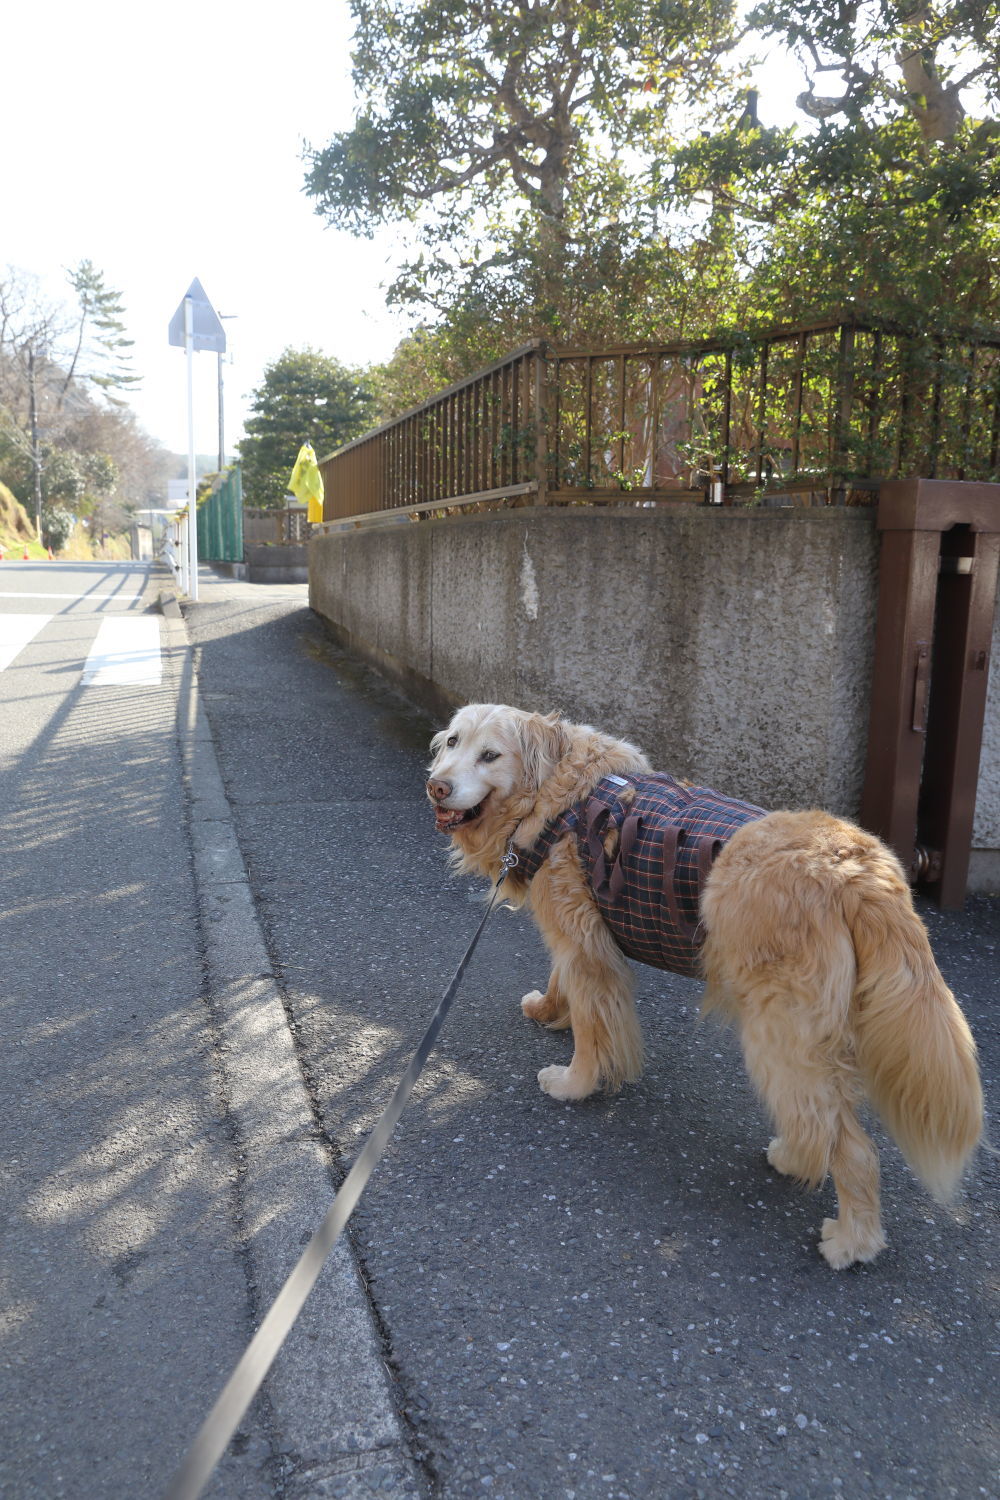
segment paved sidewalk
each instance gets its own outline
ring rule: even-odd
[[[331,1157],[305,1087],[273,963],[265,945],[199,693],[194,659],[179,618],[171,627],[184,666],[180,713],[180,734],[210,1007],[218,1029],[220,1064],[238,1158],[237,1213],[246,1241],[256,1322],[270,1308],[335,1194]],[[389,1391],[389,1383],[369,1305],[346,1241],[336,1247],[272,1368],[263,1391],[279,1459],[273,1474],[285,1500],[314,1500],[333,1495],[355,1500],[370,1496],[417,1497],[420,1486]],[[266,597],[301,602],[301,590],[268,588]],[[220,592],[208,570],[199,586],[207,603]],[[225,597],[239,600],[245,586],[231,584]]]
[[[765,1168],[766,1127],[728,1034],[696,1022],[698,985],[650,970],[637,971],[648,1062],[643,1080],[615,1097],[564,1106],[538,1093],[536,1069],[566,1056],[568,1038],[526,1024],[516,999],[546,977],[542,947],[526,918],[502,912],[489,928],[432,1060],[349,1228],[350,1249],[332,1284],[349,1288],[359,1266],[373,1325],[360,1321],[359,1365],[385,1374],[386,1428],[369,1435],[348,1471],[336,1408],[352,1402],[343,1370],[317,1363],[311,1397],[318,1403],[283,1454],[288,1479],[330,1495],[364,1479],[391,1495],[410,1482],[442,1497],[552,1495],[578,1500],[672,1496],[846,1496],[885,1500],[998,1495],[997,1389],[999,1304],[997,1157],[982,1153],[958,1214],[940,1212],[922,1195],[893,1148],[881,1140],[889,1250],[873,1266],[835,1275],[822,1263],[814,1243],[831,1191],[806,1196]],[[313,1138],[300,1153],[295,1126],[280,1124],[262,1144],[265,1189],[274,1193],[283,1155],[309,1185],[288,1192],[289,1240],[293,1198],[304,1192],[303,1235],[318,1219],[326,1152],[337,1176],[346,1171],[400,1076],[476,923],[480,893],[451,878],[421,794],[430,724],[328,637],[303,594],[208,579],[186,617],[227,808],[240,853],[229,895],[262,929],[232,973],[236,1019],[259,1018],[258,995],[287,1015],[296,1054],[278,1065],[279,1078],[304,1080]],[[1000,1042],[997,1001],[1000,900],[975,898],[961,915],[925,911],[939,960],[976,1030],[994,1111]],[[336,1299],[303,1315],[326,1359],[344,1333]],[[263,1125],[269,1124],[268,1066],[238,1089]],[[248,1211],[249,1240],[264,1243],[266,1212]],[[290,1420],[296,1401],[268,1395]]]

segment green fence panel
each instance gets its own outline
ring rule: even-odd
[[[243,561],[243,508],[241,470],[239,464],[214,477],[211,493],[199,504],[197,516],[199,557],[206,561],[239,562]]]

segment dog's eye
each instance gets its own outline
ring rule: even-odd
[[[484,749],[479,756],[480,760],[487,763],[493,762],[499,758],[499,753],[489,749]]]
[[[446,741],[446,746],[449,748],[454,748],[458,740],[458,736],[453,734]]]

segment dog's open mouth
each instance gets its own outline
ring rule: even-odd
[[[466,810],[454,809],[447,809],[440,807],[435,808],[435,825],[437,830],[448,833],[474,822],[481,816],[486,798],[480,803]]]

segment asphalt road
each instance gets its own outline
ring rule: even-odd
[[[84,668],[101,626],[156,621],[157,582],[143,565],[0,563],[0,638],[25,642],[0,673],[0,1295],[0,1494],[7,1500],[120,1500],[156,1495],[217,1391],[219,1361],[235,1362],[252,1329],[243,1246],[234,1230],[235,1175],[230,1125],[205,990],[197,904],[177,743],[179,660],[164,637],[161,682],[87,684]],[[229,1500],[270,1500],[272,1446],[265,1415],[249,1420],[206,1493]]]
[[[887,1250],[873,1266],[833,1274],[816,1253],[816,1235],[833,1193],[804,1194],[766,1168],[767,1125],[745,1080],[732,1037],[697,1020],[698,985],[644,968],[637,973],[648,1064],[642,1081],[617,1095],[564,1106],[538,1092],[536,1070],[568,1056],[569,1040],[526,1023],[517,999],[547,977],[542,947],[526,918],[502,911],[487,931],[437,1049],[350,1227],[410,1454],[428,1495],[602,1500],[606,1497],[960,1497],[1000,1495],[998,1159],[983,1152],[957,1214],[930,1205],[891,1145],[881,1137]],[[186,611],[206,710],[252,893],[306,1083],[336,1173],[346,1170],[399,1078],[478,920],[480,892],[451,877],[421,789],[431,725],[328,637],[301,597],[217,583]],[[978,1036],[988,1099],[997,1110],[999,900],[976,897],[960,915],[925,911],[939,960]]]

